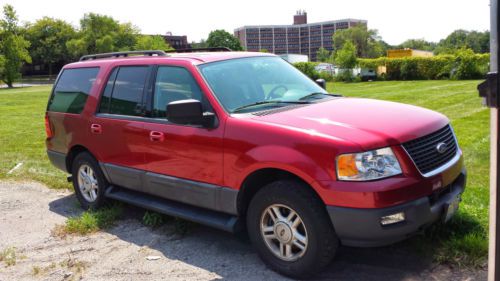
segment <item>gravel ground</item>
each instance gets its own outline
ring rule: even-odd
[[[7,266],[7,261],[0,261],[0,280],[166,280],[212,280],[216,279],[237,280],[288,280],[266,268],[248,242],[233,235],[199,225],[193,225],[186,235],[180,235],[172,222],[154,230],[141,224],[139,219],[141,210],[131,207],[120,221],[112,228],[88,236],[69,236],[64,238],[54,237],[51,233],[55,226],[64,223],[67,217],[81,213],[75,198],[69,191],[52,190],[38,183],[0,182],[0,251],[15,246],[16,264]],[[472,271],[435,264],[412,254],[400,244],[392,247],[367,249],[341,247],[333,264],[316,278],[321,280],[486,280],[487,275],[486,270]],[[158,259],[147,260],[153,256]]]

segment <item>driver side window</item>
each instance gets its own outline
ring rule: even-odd
[[[159,66],[157,73],[154,91],[153,110],[153,117],[158,118],[162,118],[166,117],[166,107],[168,103],[180,100],[191,99],[199,100],[204,103],[203,95],[197,83],[187,69],[181,67]]]

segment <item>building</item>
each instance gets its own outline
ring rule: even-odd
[[[433,56],[433,52],[429,51],[417,50],[411,49],[405,48],[407,49],[398,49],[388,50],[387,53],[387,57],[390,58],[410,57],[431,57]]]
[[[330,51],[333,50],[333,41],[332,36],[336,30],[345,29],[361,24],[367,25],[367,20],[350,19],[336,20],[314,23],[307,23],[307,13],[304,11],[298,11],[294,18],[294,25],[273,25],[251,26],[245,26],[235,29],[235,35],[246,50],[251,51],[258,51],[265,50],[277,54],[301,54],[308,55],[311,60],[315,62],[317,50],[322,47]]]
[[[187,36],[183,35],[183,36],[174,35],[173,36],[171,32],[167,32],[166,35],[162,35],[165,41],[173,48],[177,50],[180,49],[186,49],[190,48],[190,45],[188,43]]]

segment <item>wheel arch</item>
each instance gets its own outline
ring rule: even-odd
[[[250,202],[257,192],[263,188],[266,185],[272,182],[280,180],[293,180],[301,182],[303,186],[307,188],[324,203],[324,202],[311,184],[307,180],[293,172],[280,168],[261,168],[250,173],[243,181],[240,187],[237,198],[237,211],[240,216],[245,216]]]
[[[72,146],[70,150],[68,152],[66,156],[66,168],[67,170],[71,175],[73,162],[77,155],[83,152],[87,152],[93,157],[96,159],[97,159],[95,156],[89,149],[82,145],[78,144],[73,146]]]

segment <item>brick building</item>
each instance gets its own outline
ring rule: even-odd
[[[162,35],[165,41],[173,48],[177,50],[178,49],[186,49],[190,48],[190,44],[188,43],[187,36],[183,35],[183,36],[176,35],[172,35],[172,33],[171,32],[167,32],[166,35]]]
[[[298,11],[294,18],[294,25],[272,25],[250,26],[245,26],[235,29],[235,35],[246,50],[251,51],[255,51],[266,50],[272,53],[279,54],[301,54],[308,55],[311,61],[315,61],[317,50],[322,47],[330,51],[333,50],[333,45],[332,36],[336,30],[345,29],[352,27],[359,24],[367,24],[367,20],[350,19],[336,20],[314,23],[307,23],[307,13],[304,11]]]

